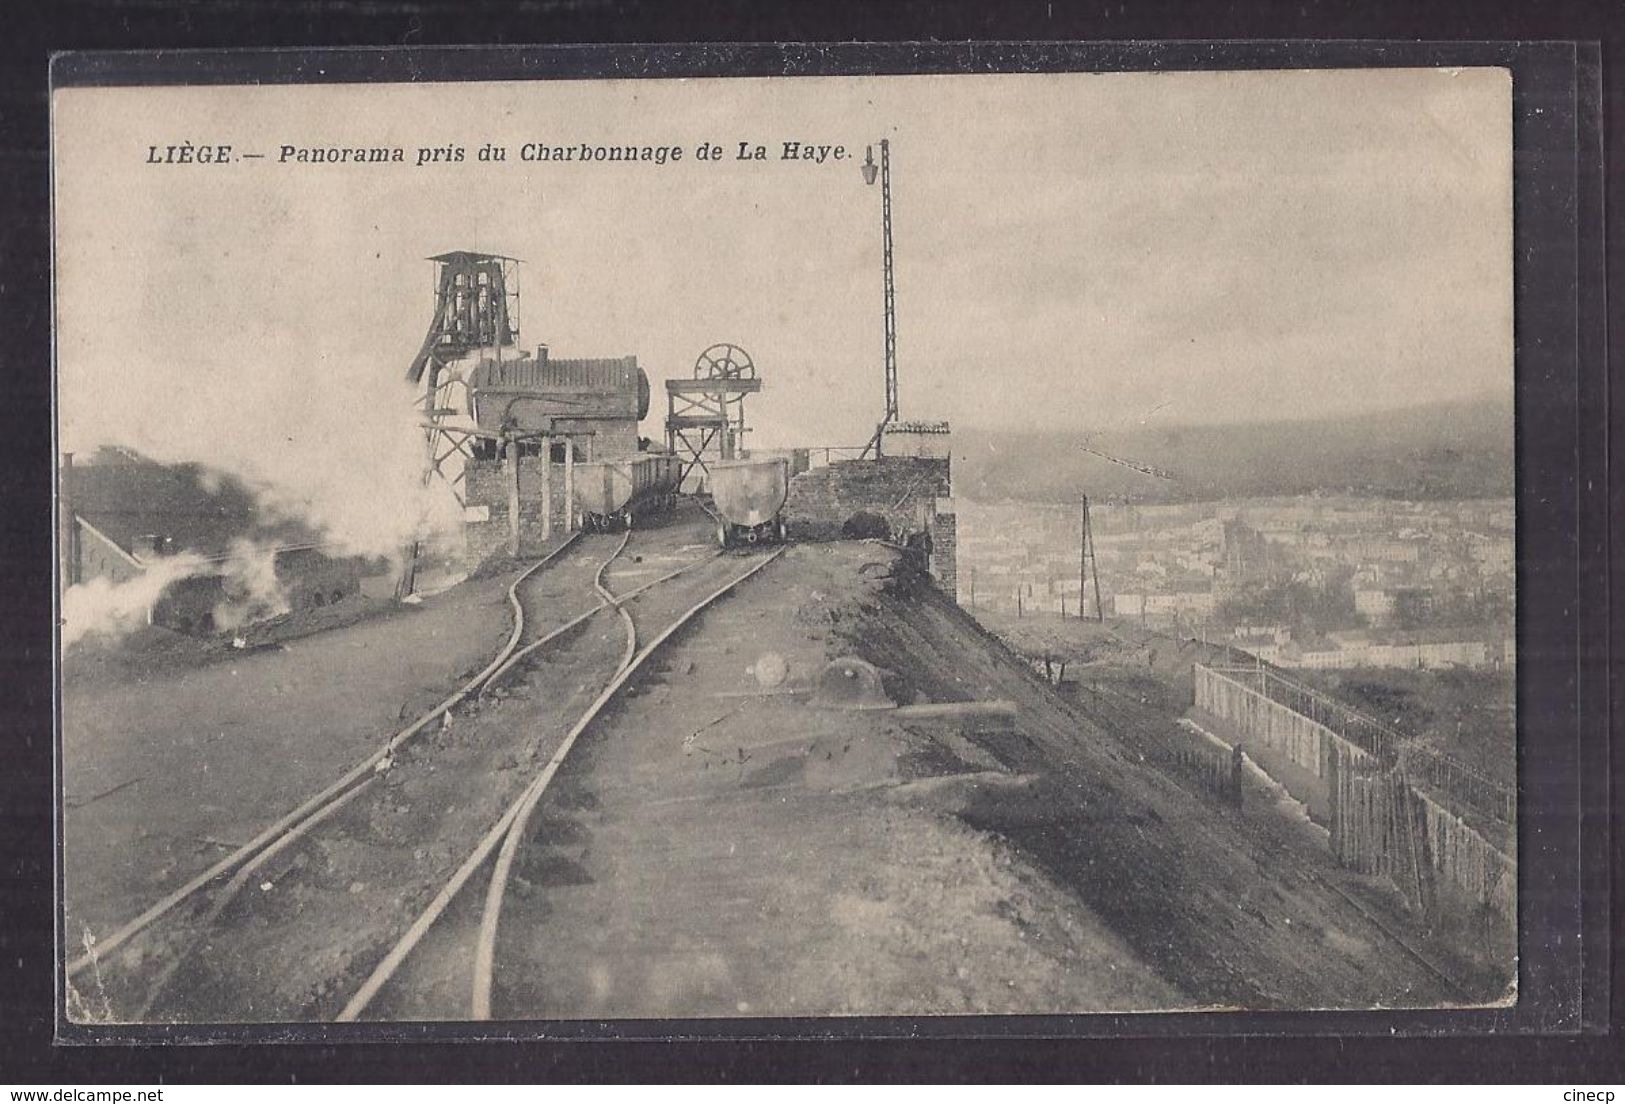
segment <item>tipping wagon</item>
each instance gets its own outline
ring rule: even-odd
[[[769,541],[782,542],[786,536],[782,510],[788,494],[789,462],[784,456],[711,462],[709,469],[714,509],[718,517],[717,540],[723,548]]]
[[[676,501],[681,466],[678,458],[672,454],[649,452],[576,464],[575,493],[586,531],[608,531],[621,528],[631,529],[636,517],[669,509]]]

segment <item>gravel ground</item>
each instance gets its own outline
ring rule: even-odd
[[[581,748],[551,793],[503,924],[496,1011],[522,1017],[762,1016],[1432,1005],[1447,992],[1359,911],[1277,853],[1282,839],[1188,793],[1141,761],[1129,732],[1111,732],[1068,707],[958,610],[894,572],[891,553],[871,545],[798,546],[676,644],[659,675]],[[1016,728],[902,721],[895,714],[817,709],[802,694],[750,694],[764,654],[785,658],[791,687],[808,685],[826,659],[855,651],[886,670],[886,689],[899,702],[1010,698],[1022,711]]]
[[[553,648],[528,659],[488,695],[459,705],[445,722],[403,746],[358,798],[256,874],[216,919],[203,902],[180,909],[116,956],[92,1008],[105,1001],[111,1019],[188,1022],[321,1020],[335,1016],[372,967],[441,887],[614,672],[625,642],[620,623],[611,611],[600,611]],[[697,512],[684,524],[639,533],[607,576],[612,589],[623,592],[684,562],[705,561],[672,585],[634,599],[631,607],[654,626],[737,571],[737,565],[713,558],[708,542],[691,540],[704,518]],[[558,625],[598,602],[589,582],[597,564],[617,546],[614,537],[593,537],[568,553],[570,567],[548,568],[523,586],[530,621]]]
[[[1076,900],[995,836],[968,827],[954,814],[982,790],[1013,782],[943,751],[941,741],[960,742],[957,725],[910,731],[887,714],[818,708],[800,694],[762,693],[754,674],[767,655],[783,659],[788,677],[775,691],[803,689],[845,644],[834,630],[890,566],[890,551],[849,544],[796,547],[679,637],[659,670],[582,744],[549,793],[503,920],[495,1010],[498,1016],[560,1018],[994,1013],[1165,1007],[1191,1003]]]

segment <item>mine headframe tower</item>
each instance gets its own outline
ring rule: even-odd
[[[460,505],[464,505],[462,461],[471,458],[474,436],[468,424],[471,417],[466,359],[484,349],[501,361],[504,349],[517,348],[519,333],[518,259],[499,255],[467,251],[455,251],[428,258],[435,263],[434,310],[424,341],[405,373],[409,383],[423,387],[415,402],[425,442],[422,482],[428,487],[437,477],[445,482]],[[397,584],[397,596],[403,598],[414,592],[417,560],[422,551],[422,542],[414,540],[404,551],[404,567]],[[458,458],[455,471],[447,471],[453,456]]]
[[[519,308],[518,259],[498,255],[456,250],[430,258],[436,265],[434,312],[422,346],[407,370],[407,380],[424,388],[416,401],[425,438],[424,484],[442,477],[462,505],[462,471],[448,474],[445,464],[454,456],[470,457],[469,435],[456,425],[470,410],[464,360],[472,354],[487,349],[500,362],[504,349],[516,348],[519,340]]]
[[[731,460],[737,456],[747,430],[744,412],[744,396],[761,391],[762,382],[747,351],[730,343],[718,343],[704,350],[696,360],[691,379],[667,379],[668,413],[665,425],[668,450],[678,456],[681,463],[680,485],[689,485],[690,476],[697,472],[696,483],[709,474],[708,460]]]

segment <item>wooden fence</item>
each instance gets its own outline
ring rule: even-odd
[[[1414,783],[1402,764],[1411,758],[1390,744],[1379,749],[1361,747],[1314,717],[1307,716],[1272,698],[1258,682],[1265,676],[1249,671],[1218,671],[1194,664],[1195,706],[1233,725],[1245,740],[1259,744],[1266,754],[1257,757],[1268,770],[1267,756],[1279,756],[1299,770],[1281,772],[1278,780],[1297,798],[1326,818],[1332,852],[1340,863],[1357,872],[1388,877],[1415,906],[1425,910],[1433,908],[1436,879],[1443,879],[1508,919],[1516,913],[1516,861]]]

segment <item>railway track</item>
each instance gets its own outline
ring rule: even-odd
[[[165,916],[221,878],[263,861],[270,849],[287,846],[300,828],[337,799],[369,781],[368,775],[395,750],[407,743],[500,671],[520,643],[525,628],[524,611],[517,592],[523,583],[575,544],[579,535],[529,566],[508,589],[507,598],[515,618],[509,637],[490,664],[449,696],[389,738],[379,750],[328,786],[261,831],[258,835],[176,889],[68,962],[65,970],[69,981],[99,968],[101,963]]]
[[[146,1020],[196,946],[209,935],[220,918],[260,873],[380,781],[379,768],[389,769],[394,752],[438,717],[446,717],[460,700],[483,693],[514,668],[515,659],[550,643],[603,607],[603,601],[568,619],[563,611],[571,608],[572,590],[584,590],[587,581],[603,595],[597,584],[610,563],[624,551],[630,537],[630,530],[617,543],[611,538],[585,538],[579,533],[525,570],[509,588],[508,597],[515,620],[508,640],[494,660],[462,688],[387,742],[382,749],[311,800],[320,802],[242,863],[222,888],[212,894],[208,908],[185,951],[170,954],[158,977],[150,983],[134,1018]],[[603,559],[603,546],[612,543],[614,548]],[[582,604],[578,593],[573,604]]]
[[[199,980],[221,972],[198,961],[232,959],[230,928],[242,929],[267,907],[271,886],[297,882],[300,866],[335,840],[365,830],[361,819],[388,800],[386,788],[402,756],[419,755],[415,765],[434,771],[434,755],[415,747],[451,727],[454,708],[459,718],[500,706],[506,685],[518,696],[534,683],[546,695],[546,669],[582,650],[589,659],[559,668],[560,676],[604,687],[578,716],[565,692],[556,696],[575,723],[558,739],[557,724],[524,740],[528,754],[551,750],[551,758],[510,803],[488,833],[494,843],[476,848],[483,861],[500,841],[512,839],[487,890],[492,945],[505,882],[535,803],[572,745],[613,696],[671,633],[743,578],[761,568],[772,556],[723,557],[709,549],[699,556],[673,549],[624,574],[639,585],[611,590],[613,577],[634,537],[580,536],[523,571],[507,592],[514,619],[508,639],[489,664],[440,703],[387,740],[379,750],[207,870],[180,887],[68,965],[69,980],[93,973],[96,987],[106,993],[104,968],[131,975],[118,1004],[135,1009],[132,1020],[193,1018]],[[589,634],[607,610],[620,625],[619,646],[608,653]],[[238,1018],[309,1018],[308,1008],[277,1008],[275,1000]],[[200,1003],[206,1008],[230,1003],[229,968]],[[469,876],[461,869],[452,876],[459,889]]]
[[[381,1018],[491,1019],[500,922],[515,863],[531,839],[530,819],[562,764],[608,705],[667,640],[711,604],[775,559],[779,550],[746,557],[712,556],[680,586],[658,588],[668,576],[616,596],[599,576],[596,584],[622,625],[622,648],[599,693],[552,744],[550,757],[368,975],[336,1017],[342,1022],[377,1015]]]

